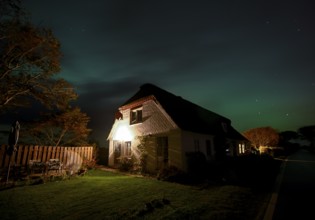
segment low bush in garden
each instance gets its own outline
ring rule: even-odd
[[[125,172],[130,171],[132,170],[134,166],[134,162],[133,158],[129,157],[120,157],[120,163],[118,168],[120,169],[118,170]]]

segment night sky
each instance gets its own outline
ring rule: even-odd
[[[296,131],[300,126],[315,125],[315,5],[310,1],[255,1],[251,0],[245,1],[182,1],[92,0],[56,0],[52,1],[34,0],[22,0],[23,6],[31,13],[33,24],[50,28],[61,43],[61,49],[63,54],[61,71],[58,76],[64,78],[74,85],[79,96],[78,103],[83,111],[91,117],[90,127],[94,130],[94,135],[102,145],[105,142],[114,119],[114,113],[118,107],[135,93],[143,83],[151,83],[232,120],[232,126],[241,132],[251,128],[270,126],[280,131],[291,130]]]

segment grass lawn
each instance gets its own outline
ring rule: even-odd
[[[76,177],[69,180],[65,180],[50,182],[43,184],[22,186],[0,191],[0,216],[1,220],[12,219],[16,220],[21,219],[67,219],[71,220],[78,219],[87,219],[91,220],[96,219],[214,219],[218,220],[227,219],[248,219],[255,220],[268,201],[268,194],[251,190],[250,188],[230,185],[218,186],[212,186],[204,188],[161,181],[154,179],[143,177],[137,177],[101,170],[92,170],[82,177]]]

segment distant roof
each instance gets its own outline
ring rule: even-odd
[[[136,101],[147,97],[154,96],[156,99],[162,106],[169,115],[180,128],[184,130],[189,131],[206,134],[221,134],[225,133],[223,128],[224,124],[227,126],[227,136],[234,139],[242,140],[246,140],[246,138],[236,131],[231,125],[231,121],[227,118],[199,106],[193,103],[173,94],[162,89],[152,84],[147,83],[141,86],[139,91],[128,100],[121,106],[123,106],[131,104]]]

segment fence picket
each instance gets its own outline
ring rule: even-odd
[[[18,166],[21,164],[21,160],[23,152],[23,147],[19,146],[18,145],[17,150],[16,155],[17,153],[16,160],[16,165],[18,165]]]
[[[28,155],[28,160],[33,160],[33,146],[31,146],[33,145],[29,146]]]
[[[52,151],[52,146],[48,146],[48,151],[46,159],[47,161],[53,157],[51,157]]]
[[[43,151],[42,161],[47,161],[47,159],[48,147],[46,146],[41,147],[43,148],[42,153]]]
[[[55,155],[56,151],[56,147],[52,147],[52,153],[50,159],[56,158]]]
[[[28,158],[29,147],[23,146],[24,150],[23,148],[23,159],[21,165],[23,165],[27,164]]]
[[[38,157],[37,155],[38,160],[43,161],[43,148],[39,146],[38,147]]]
[[[56,151],[55,158],[61,159],[60,158],[60,146],[58,146],[57,148],[56,146]]]
[[[38,156],[38,146],[34,146],[33,151],[33,159],[35,160],[39,160],[37,156]]]

